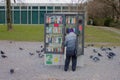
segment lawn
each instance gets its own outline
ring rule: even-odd
[[[23,41],[43,41],[44,39],[44,25],[13,25],[13,31],[9,32],[8,33],[6,25],[0,25],[0,40],[8,40]],[[110,43],[120,45],[120,34],[115,33],[110,31],[104,30],[98,27],[94,27],[89,26],[85,27],[85,42],[90,43]]]
[[[43,41],[44,39],[44,29],[43,25],[13,25],[13,31],[9,32],[8,33],[6,25],[0,25],[0,40],[8,40],[23,41]]]
[[[98,27],[87,26],[85,29],[85,42],[92,43],[90,42],[95,43],[109,43],[117,45],[120,45],[120,34],[118,34],[114,32],[106,30],[104,30]]]

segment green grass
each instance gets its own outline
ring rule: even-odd
[[[8,32],[7,29],[6,25],[0,25],[0,40],[7,40],[22,41],[43,41],[44,39],[44,25],[13,25],[13,31]],[[85,42],[90,43],[109,43],[113,44],[120,45],[120,34],[115,33],[110,31],[104,30],[98,27],[94,27],[88,26],[86,27],[85,28]]]
[[[85,42],[92,43],[90,42],[98,43],[96,42],[101,43],[109,43],[113,44],[120,45],[120,34],[115,33],[111,31],[100,29],[102,28],[96,27],[87,26],[85,29]]]
[[[43,41],[44,39],[44,29],[43,25],[13,25],[13,31],[9,31],[8,33],[6,25],[0,25],[0,40],[8,40],[23,41]]]

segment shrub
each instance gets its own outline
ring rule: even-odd
[[[104,26],[104,20],[106,19],[102,18],[94,18],[93,23],[93,25],[98,26]]]
[[[111,27],[115,27],[120,29],[120,21],[116,22],[112,22],[110,25]]]
[[[104,26],[110,26],[110,25],[113,21],[114,20],[110,18],[106,18],[104,22]]]

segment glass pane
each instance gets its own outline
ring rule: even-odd
[[[38,11],[32,11],[32,24],[38,24]]]
[[[5,9],[5,6],[0,6],[0,9]]]
[[[59,6],[55,7],[55,9],[61,9],[61,7],[57,7]]]
[[[38,7],[37,6],[33,6],[32,9],[38,9]]]
[[[31,24],[31,11],[28,11],[28,24]]]
[[[20,24],[20,11],[14,11],[14,24]]]
[[[27,11],[21,11],[21,24],[27,24]]]
[[[44,24],[44,14],[47,12],[45,11],[40,11],[40,24]]]
[[[4,24],[5,22],[5,11],[0,11],[0,23]]]
[[[45,6],[41,6],[40,9],[46,9],[46,7]]]
[[[19,6],[15,6],[14,9],[19,9]]]
[[[51,9],[50,10],[54,8],[52,6],[48,6],[47,9]]]

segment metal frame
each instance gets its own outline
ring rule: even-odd
[[[45,21],[46,23],[46,18],[47,14],[49,16],[63,16],[63,21],[64,19],[65,18],[63,14],[51,14],[47,13],[49,14],[46,13],[44,16],[44,26],[45,24],[44,31],[44,43],[45,52],[46,54],[46,45],[45,44],[46,40],[46,36],[45,38],[46,34],[46,26]],[[54,52],[47,52],[48,53],[61,54],[61,52],[56,52],[58,53]],[[64,25],[65,27],[65,21],[62,22],[64,22],[63,25],[63,29],[65,29]],[[63,39],[64,37],[64,32],[63,34]],[[64,49],[63,51],[62,55],[64,53]],[[63,47],[63,44],[62,45]]]
[[[80,53],[77,55],[84,55],[84,33],[85,19],[85,13],[79,13],[81,14],[75,13],[70,13],[66,12],[68,13],[64,12],[66,13],[52,13],[54,14],[50,13],[52,14],[49,13],[44,15],[44,23],[45,27],[44,32],[46,32],[45,29],[46,31],[46,27],[45,20],[46,22],[45,16],[48,15],[48,16],[51,15],[49,16],[56,15],[60,15],[64,16],[64,21],[65,19],[66,21],[66,16],[76,16],[76,20],[77,19],[78,22],[78,18],[80,16],[82,16],[83,19],[82,24],[83,28],[82,26],[82,35],[81,33],[82,39],[81,44],[82,44],[81,48],[83,49],[81,49],[82,51],[77,53]],[[76,26],[78,29],[79,25],[79,24],[77,21]],[[80,37],[78,34],[77,39],[77,44],[78,42],[78,37]],[[65,26],[66,24],[66,22],[65,20],[63,26],[64,25]],[[65,34],[65,30],[66,26],[65,28],[64,26],[64,33],[62,34]],[[44,37],[44,42],[46,41],[46,37]],[[55,53],[53,52],[47,52],[48,53]],[[46,33],[44,33],[44,36],[46,36]],[[46,50],[46,46],[45,43],[44,44]],[[77,47],[78,49],[78,44]],[[64,37],[65,39],[65,36]],[[46,52],[45,52],[45,53],[46,53]]]

